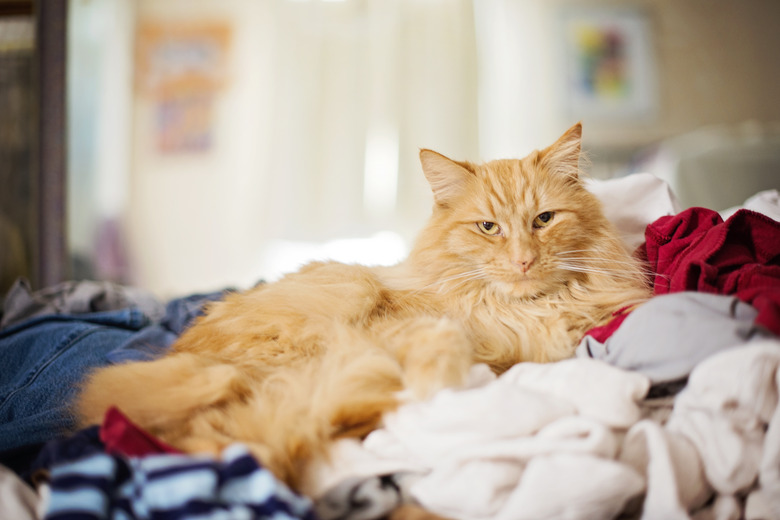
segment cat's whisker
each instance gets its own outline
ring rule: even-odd
[[[605,242],[597,245],[594,245],[588,248],[582,249],[577,249],[565,251],[560,251],[554,254],[564,255],[562,254],[581,253],[591,253],[598,254],[604,252],[608,252],[613,249],[609,246],[615,246],[619,244],[619,241],[612,241],[606,240]]]
[[[440,285],[439,290],[446,289],[449,291],[451,291],[471,281],[479,279],[484,279],[487,277],[487,273],[485,272],[484,268],[479,268],[469,272],[469,276],[458,277],[461,279],[455,284],[450,286],[446,286],[443,284]],[[450,279],[446,281],[453,281]]]
[[[479,268],[468,271],[452,276],[438,280],[421,288],[418,292],[425,290],[438,285],[442,285],[454,280],[471,277],[475,275],[483,274],[484,268]]]
[[[602,274],[629,280],[631,279],[635,279],[637,272],[630,270],[612,269],[593,267],[587,267],[579,265],[559,264],[558,268],[569,271],[596,274]]]
[[[638,269],[643,270],[643,264],[638,262],[630,261],[624,261],[613,259],[608,258],[590,257],[581,256],[577,257],[565,257],[561,260],[570,261],[582,261],[590,263],[600,263],[617,264],[634,266]]]
[[[592,248],[587,249],[563,251],[554,253],[557,256],[566,261],[582,261],[590,263],[599,262],[612,264],[631,265],[636,266],[642,273],[655,276],[664,276],[646,267],[645,263],[626,260],[623,261],[608,257],[578,255],[580,256],[570,256],[577,253],[598,253],[600,248]]]
[[[591,257],[579,256],[581,257],[564,257],[563,260],[570,261],[574,260],[577,261],[600,262],[618,263],[628,265],[639,265],[635,262],[631,261],[623,261],[612,259],[605,258]]]
[[[429,285],[433,285],[442,284],[454,280],[472,276],[473,275],[482,273],[483,268],[478,268],[473,270],[464,272],[444,279],[439,280]]]
[[[471,281],[481,279],[487,279],[487,274],[483,272],[483,273],[462,280],[453,286],[448,288],[449,292],[450,291],[454,290]],[[442,286],[439,290],[444,289]]]
[[[592,252],[596,252],[596,250],[592,249],[583,249],[566,251],[562,251],[554,253],[556,255],[564,255],[574,253]]]
[[[602,266],[591,265],[587,265],[576,263],[559,263],[558,267],[572,268],[586,270],[603,273],[619,272],[626,273],[636,273],[638,270],[631,269],[613,268]]]
[[[653,270],[631,261],[622,261],[613,259],[593,257],[584,257],[564,257],[563,260],[570,262],[582,261],[589,263],[589,267],[596,268],[602,267],[598,265],[592,265],[600,263],[612,265],[615,264],[634,266],[639,273],[646,275],[668,278],[668,277],[654,271]],[[571,264],[575,266],[580,264]],[[588,266],[582,265],[582,267],[588,267]]]

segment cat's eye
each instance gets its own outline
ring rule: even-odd
[[[550,224],[554,216],[554,212],[543,212],[536,217],[533,222],[533,227],[539,229],[537,228],[542,228]]]
[[[492,222],[485,221],[477,223],[478,228],[484,233],[491,236],[499,234],[501,230],[498,224]]]

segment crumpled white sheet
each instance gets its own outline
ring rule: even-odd
[[[720,212],[722,218],[726,220],[740,209],[747,209],[761,213],[777,221],[780,221],[780,192],[776,188],[759,192],[747,199],[743,205],[729,208]]]
[[[627,512],[645,520],[668,519],[720,520],[742,518],[750,520],[780,518],[780,409],[777,390],[780,385],[780,340],[772,339],[734,348],[705,359],[691,372],[689,384],[677,397],[667,422],[643,414],[642,402],[650,383],[645,376],[590,359],[572,359],[550,364],[521,363],[498,378],[485,377],[485,367],[475,367],[477,386],[462,390],[444,390],[428,401],[407,403],[386,418],[385,427],[370,434],[363,443],[347,440],[336,445],[331,461],[314,472],[305,492],[318,499],[346,480],[397,472],[417,472],[405,491],[426,508],[442,516],[466,520],[500,519],[608,519]]]
[[[662,216],[678,214],[683,208],[667,182],[650,173],[637,173],[626,176],[607,180],[587,179],[586,188],[601,201],[605,215],[615,226],[629,251],[633,251],[645,241],[644,233],[647,226]]]

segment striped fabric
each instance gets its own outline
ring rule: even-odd
[[[315,520],[311,502],[306,498],[295,494],[268,471],[260,466],[243,445],[235,444],[225,449],[220,460],[181,454],[163,454],[134,458],[98,453],[79,460],[54,466],[50,474],[51,495],[45,520],[123,520],[138,519],[161,520],[285,520],[296,519]]]

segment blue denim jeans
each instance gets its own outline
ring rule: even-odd
[[[41,443],[70,433],[76,425],[70,406],[80,383],[90,370],[107,364],[111,352],[132,340],[135,335],[150,324],[148,318],[136,309],[131,308],[122,310],[76,315],[53,315],[30,319],[0,332],[0,453],[27,445]]]

